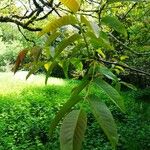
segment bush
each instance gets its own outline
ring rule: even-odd
[[[10,43],[2,41],[2,38],[0,38],[1,51],[0,52],[0,71],[10,71],[12,68],[11,63],[12,65],[15,61],[19,51],[23,48],[23,45],[19,42],[21,41],[16,41],[16,40],[9,42]]]

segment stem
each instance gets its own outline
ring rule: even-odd
[[[77,20],[80,27],[80,30],[83,37],[84,41],[85,42],[88,55],[89,57],[90,55],[90,51],[86,37],[83,30],[81,22],[79,21],[75,13],[75,16]]]

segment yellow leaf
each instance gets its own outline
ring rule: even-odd
[[[118,69],[114,69],[114,70],[119,76],[120,72]]]
[[[121,61],[126,59],[130,57],[124,55],[120,57],[120,59]]]
[[[115,68],[116,68],[123,72],[125,71],[123,67],[119,66],[115,66]]]
[[[48,71],[51,64],[52,63],[48,63],[44,64],[45,69]]]
[[[100,48],[96,50],[102,57],[103,58],[105,59],[107,57],[105,55]]]
[[[74,12],[74,13],[78,11],[80,7],[80,1],[78,0],[60,0],[61,4],[62,3],[72,11]]]
[[[72,24],[73,25],[77,23],[77,21],[75,17],[71,15],[66,15],[68,16],[64,16],[60,18],[54,20],[48,23],[42,30],[42,31],[39,32],[39,36],[41,36],[46,33],[51,32],[53,32],[57,30],[57,28],[59,28],[66,25]]]

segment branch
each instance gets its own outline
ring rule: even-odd
[[[135,51],[131,48],[126,45],[115,37],[113,34],[109,33],[109,34],[114,40],[120,44],[133,53],[137,55],[149,55],[150,53],[150,52],[146,52],[140,53]]]
[[[10,22],[20,26],[25,29],[29,30],[30,31],[40,31],[43,29],[39,28],[34,28],[30,27],[23,23],[15,19],[13,19],[9,17],[0,16],[0,22],[6,22],[4,23],[9,22]]]
[[[33,43],[34,47],[36,45],[35,41],[31,40],[25,36],[23,32],[21,30],[20,26],[16,26],[18,27],[18,29],[27,42],[29,42]]]
[[[120,63],[116,62],[112,62],[108,61],[102,59],[100,55],[98,53],[99,58],[99,62],[100,61],[106,64],[112,64],[117,65],[130,70],[135,72],[140,73],[144,75],[150,76],[150,73],[145,72],[141,70],[136,69],[132,67],[130,67],[127,65]]]
[[[124,20],[131,11],[138,3],[137,2],[132,5],[132,6],[121,19],[122,20]]]

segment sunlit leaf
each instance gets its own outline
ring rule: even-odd
[[[97,53],[101,55],[101,57],[105,59],[106,57],[102,50],[100,48],[95,51],[99,52]]]
[[[47,69],[47,71],[45,80],[45,84],[47,84],[48,79],[50,75],[51,74],[53,69],[57,64],[57,62],[55,61],[48,63],[47,66],[48,71]],[[49,65],[49,69],[48,67],[48,64],[50,64]],[[45,65],[46,65],[46,64],[45,63]]]
[[[80,6],[80,0],[60,0],[60,2],[61,2],[72,11],[75,12],[77,12],[79,10]]]
[[[122,61],[125,60],[129,58],[130,57],[124,55],[120,57],[121,62]]]
[[[99,33],[99,26],[95,23],[97,22],[92,22],[87,19],[88,18],[82,15],[81,16],[81,22],[85,24],[95,35],[98,39],[99,35],[100,31]]]
[[[115,68],[116,68],[123,72],[125,71],[123,67],[119,66],[115,66]]]
[[[51,32],[57,31],[56,30],[56,29],[66,25],[71,25],[69,24],[73,25],[77,24],[77,21],[75,17],[71,15],[66,15],[68,16],[64,16],[58,19],[56,19],[52,21],[49,21],[51,22],[47,24],[42,30],[42,31],[39,32],[39,36],[41,36],[46,33]]]
[[[65,117],[61,127],[60,134],[60,144],[61,150],[80,150],[82,146],[82,142],[84,138],[84,134],[86,129],[87,123],[87,118],[86,113],[82,110],[73,110]]]

